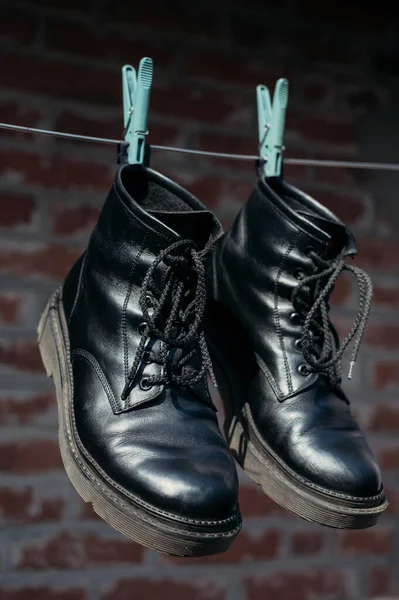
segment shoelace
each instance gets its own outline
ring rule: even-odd
[[[307,363],[309,371],[325,373],[333,387],[340,380],[340,360],[350,342],[355,338],[349,368],[348,379],[351,379],[371,309],[372,293],[372,282],[368,274],[360,268],[347,264],[342,253],[336,260],[327,261],[321,258],[313,251],[309,251],[309,255],[315,263],[315,274],[302,278],[293,293],[292,300],[298,311],[306,312],[300,343],[300,348]],[[329,297],[338,278],[345,270],[354,274],[357,280],[360,294],[359,301],[359,308],[353,325],[341,345],[336,331],[329,320]],[[320,348],[320,351],[315,353],[315,348]]]
[[[180,386],[190,386],[199,382],[208,371],[215,387],[217,387],[211,361],[202,326],[206,303],[206,290],[204,258],[210,247],[198,253],[195,244],[192,240],[181,240],[174,243],[159,253],[147,271],[141,288],[140,303],[146,325],[141,334],[141,339],[135,355],[134,361],[126,381],[122,394],[122,400],[126,400],[134,382],[145,351],[148,339],[152,337],[164,342],[158,354],[149,353],[148,361],[162,365],[161,374],[146,378],[148,387],[160,384],[174,383]],[[167,265],[162,292],[158,300],[151,295],[154,273],[161,261]],[[183,368],[196,354],[200,350],[200,365],[196,370],[191,364],[189,369]],[[178,359],[175,350],[180,354]]]

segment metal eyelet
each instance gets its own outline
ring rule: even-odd
[[[179,335],[181,330],[181,326],[179,322],[177,322],[177,321],[173,323],[171,329],[171,335],[175,338],[177,338]]]
[[[296,312],[292,312],[290,316],[291,322],[295,325],[301,325],[302,323],[302,319],[300,314]]]
[[[138,330],[139,334],[142,335],[144,334],[146,327],[147,329],[147,323],[145,322],[143,322],[139,325]]]
[[[153,297],[149,294],[146,294],[145,299],[148,305],[151,306],[152,306],[153,301]]]
[[[145,377],[141,379],[140,384],[139,384],[141,389],[144,391],[149,391],[153,386],[149,378]]]
[[[305,248],[305,255],[310,258],[312,253],[316,253],[316,252],[313,246],[310,245]]]
[[[142,356],[142,359],[143,363],[148,364],[152,363],[151,356],[150,352],[149,351],[145,351]]]
[[[295,348],[299,351],[301,352],[303,349],[303,345],[301,339],[296,339],[294,343]]]
[[[305,364],[300,364],[298,368],[298,372],[303,376],[307,376],[310,374],[310,370],[308,366]]]
[[[296,269],[294,273],[295,278],[300,281],[304,279],[305,277],[305,273],[300,269]]]

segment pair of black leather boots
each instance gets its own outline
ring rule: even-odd
[[[260,181],[229,232],[223,235],[219,221],[202,203],[175,183],[147,168],[123,166],[118,173],[85,253],[73,267],[61,289],[53,294],[39,324],[39,343],[46,370],[55,380],[59,411],[61,452],[67,473],[78,492],[111,525],[133,539],[153,549],[180,556],[212,554],[227,550],[241,529],[241,518],[238,503],[238,483],[233,456],[269,497],[306,519],[338,528],[364,528],[375,524],[386,505],[378,464],[350,412],[349,403],[340,385],[339,359],[351,338],[355,336],[353,365],[370,308],[371,286],[368,275],[344,261],[357,252],[354,237],[341,221],[313,199],[279,179]],[[345,268],[351,270],[360,282],[360,308],[354,327],[341,348],[328,317],[328,299],[336,279]],[[217,380],[225,408],[225,439],[221,434],[207,384],[207,373]]]

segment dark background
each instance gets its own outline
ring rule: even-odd
[[[347,387],[355,410],[383,466],[390,507],[378,527],[362,532],[336,532],[306,523],[280,509],[242,478],[241,501],[245,527],[230,552],[213,558],[176,560],[150,552],[117,534],[82,503],[65,476],[58,452],[56,414],[51,383],[44,378],[35,340],[35,327],[47,296],[61,280],[85,244],[116,170],[116,148],[0,131],[0,521],[0,595],[3,600],[142,600],[146,599],[201,600],[355,600],[398,597],[399,527],[399,406],[396,398],[399,386],[399,207],[396,174],[308,167],[286,167],[286,176],[338,213],[356,232],[360,253],[357,264],[368,269],[376,287],[374,309],[353,382]],[[155,75],[149,121],[149,142],[228,152],[257,153],[255,86],[261,82],[272,87],[277,77],[288,76],[291,88],[286,130],[287,157],[399,161],[399,80],[398,19],[386,3],[265,1],[115,2],[103,0],[0,1],[0,121],[98,136],[122,137],[121,66],[147,55],[154,59]],[[255,183],[254,164],[153,151],[152,166],[187,186],[215,211],[227,227]],[[336,316],[340,329],[352,324],[358,294],[349,280],[342,279],[335,295]]]

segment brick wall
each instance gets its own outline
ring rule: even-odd
[[[357,264],[369,269],[375,284],[375,307],[353,383],[348,388],[359,417],[383,465],[391,506],[379,527],[363,532],[337,532],[313,526],[285,513],[244,480],[240,494],[245,527],[229,553],[200,560],[174,560],[143,549],[114,532],[80,501],[63,472],[57,444],[56,412],[51,383],[44,378],[35,340],[36,323],[48,293],[60,282],[86,242],[115,171],[115,148],[0,131],[0,521],[0,591],[3,600],[142,600],[150,598],[206,600],[260,600],[277,596],[283,600],[357,600],[395,595],[399,554],[399,408],[396,397],[399,386],[399,268],[398,211],[395,204],[378,196],[370,173],[307,167],[287,167],[285,175],[333,209],[355,229],[361,252]],[[337,1],[327,7],[324,2],[285,0],[275,4],[257,0],[130,3],[106,0],[42,0],[0,2],[0,120],[97,136],[120,137],[122,125],[120,68],[126,61],[135,65],[146,54],[155,60],[155,80],[150,113],[150,142],[235,152],[256,153],[255,84],[273,85],[277,76],[288,76],[291,86],[286,138],[287,156],[354,159],[360,155],[357,127],[360,118],[396,108],[399,95],[399,59],[395,46],[398,23],[383,1],[374,4]],[[253,164],[153,152],[152,165],[198,194],[228,225],[254,183]],[[337,319],[344,328],[354,316],[357,295],[350,280],[342,280],[335,295]]]

